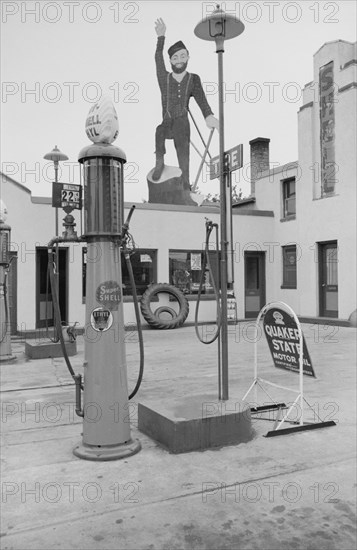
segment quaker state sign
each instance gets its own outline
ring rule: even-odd
[[[263,322],[264,331],[274,363],[276,367],[299,373],[299,363],[300,345],[299,332],[297,324],[293,317],[282,309],[275,307],[271,307],[265,314]],[[313,368],[304,337],[302,334],[303,344],[303,374],[309,376],[316,377]]]

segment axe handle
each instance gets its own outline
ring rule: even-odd
[[[214,128],[211,128],[210,134],[208,139],[207,144],[204,151],[198,171],[194,184],[191,191],[193,192],[196,190],[199,177],[201,173],[203,165],[205,161],[205,157],[206,157],[211,140],[214,132]]]

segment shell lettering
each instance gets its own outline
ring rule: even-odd
[[[85,130],[88,138],[94,143],[112,143],[117,138],[119,131],[118,117],[114,105],[109,97],[104,96],[101,100],[94,104],[91,108],[86,119]]]

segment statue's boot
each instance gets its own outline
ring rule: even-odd
[[[163,156],[157,156],[156,159],[156,163],[154,171],[152,175],[152,180],[154,181],[158,181],[160,178],[162,174],[164,167],[164,160]]]

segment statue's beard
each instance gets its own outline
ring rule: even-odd
[[[184,63],[179,67],[173,64],[171,64],[172,69],[174,73],[179,74],[185,71],[187,67],[188,63],[188,61]]]

